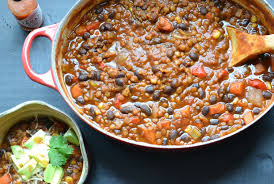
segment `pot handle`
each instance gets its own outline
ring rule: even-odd
[[[22,54],[22,60],[24,69],[26,73],[29,77],[32,80],[43,85],[50,87],[56,90],[58,90],[54,79],[52,67],[51,67],[49,71],[43,74],[39,74],[35,73],[31,67],[30,60],[30,51],[33,40],[37,37],[42,36],[47,37],[53,42],[55,35],[56,32],[58,28],[59,24],[55,24],[53,25],[52,25],[36,29],[29,33],[25,40],[23,47]]]

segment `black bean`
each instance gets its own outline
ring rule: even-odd
[[[116,13],[113,11],[108,15],[108,18],[113,19],[114,18]]]
[[[91,49],[90,48],[90,47],[86,42],[84,45],[83,43],[83,48],[87,50]]]
[[[219,122],[219,120],[217,119],[210,119],[210,124],[213,125],[217,125]]]
[[[138,100],[138,97],[136,96],[131,96],[131,100],[136,101]]]
[[[227,70],[230,74],[231,73],[234,71],[233,67],[228,67]]]
[[[216,113],[218,114],[214,114],[211,116],[215,119],[217,119],[221,114]]]
[[[200,9],[200,13],[203,15],[205,15],[209,12],[208,11],[205,7],[201,7]]]
[[[73,81],[73,77],[70,75],[66,75],[65,78],[65,82],[68,86],[72,85]]]
[[[193,52],[192,51],[189,55],[192,60],[194,61],[198,61],[199,57],[198,54],[197,54]]]
[[[268,91],[263,91],[263,95],[265,99],[271,99],[272,95],[272,93]]]
[[[215,104],[217,101],[217,97],[214,95],[212,95],[212,97],[211,95],[209,100],[211,104]]]
[[[96,116],[95,109],[92,107],[90,107],[90,113],[93,118],[97,117]]]
[[[125,106],[123,107],[122,107],[120,111],[124,114],[127,114],[132,112],[133,111],[133,107],[131,106]]]
[[[228,98],[231,102],[235,97],[235,95],[233,94],[228,94]]]
[[[100,81],[101,79],[101,71],[92,71],[92,75],[91,79],[94,80]]]
[[[167,145],[167,138],[163,138],[162,146],[163,145]]]
[[[151,108],[146,104],[142,104],[140,107],[141,111],[147,115],[148,116],[150,116],[152,112]]]
[[[179,84],[178,79],[174,78],[175,79],[172,79],[171,83],[171,87],[175,89],[177,88]]]
[[[198,89],[199,98],[203,99],[205,96],[205,91],[201,88]]]
[[[202,110],[202,114],[205,116],[207,116],[209,112],[209,106],[204,106]]]
[[[257,107],[254,107],[252,111],[255,115],[259,114],[261,111],[261,109]]]
[[[185,142],[189,142],[191,139],[189,135],[187,134],[189,133],[183,133],[180,137],[180,139],[184,141]]]
[[[89,32],[85,32],[83,35],[83,39],[86,40],[90,38],[90,33]]]
[[[107,119],[112,120],[115,118],[114,112],[112,110],[108,110],[107,113]]]
[[[97,42],[96,44],[96,48],[103,48],[104,47],[104,43],[100,42]]]
[[[80,97],[77,97],[76,102],[82,105],[86,104],[85,103],[85,101],[83,97],[82,96],[78,96]]]
[[[204,136],[206,132],[206,128],[204,127],[202,127],[200,131],[202,136]]]
[[[81,81],[87,81],[89,78],[88,74],[89,76],[88,72],[85,71],[81,71],[78,78],[80,82]]]
[[[233,105],[229,103],[225,105],[227,106],[226,107],[229,112],[232,112],[233,110]]]
[[[123,78],[116,78],[115,81],[115,83],[119,86],[123,87],[125,84],[125,82]]]
[[[140,81],[141,79],[142,81],[143,77],[138,70],[135,70],[134,73]]]
[[[212,141],[214,139],[216,139],[220,137],[220,135],[219,134],[215,134],[211,136]]]
[[[152,68],[152,72],[155,73],[159,72],[160,70],[160,66],[158,65],[153,65]]]
[[[230,127],[228,125],[224,125],[219,128],[222,130],[226,130]]]
[[[247,26],[249,23],[249,19],[243,19],[240,23],[241,26]]]
[[[95,8],[95,13],[97,14],[101,14],[103,12],[103,8],[101,7],[97,7],[99,8]]]
[[[169,107],[167,110],[167,113],[170,115],[172,115],[174,111],[173,112],[173,108]]]
[[[99,21],[103,21],[104,20],[104,16],[100,14],[97,16],[97,18]]]
[[[145,89],[146,92],[150,94],[152,94],[154,91],[154,87],[150,85],[148,85]]]
[[[236,107],[235,110],[236,115],[237,114],[241,114],[243,112],[243,108],[241,107]]]
[[[168,95],[172,94],[174,91],[174,89],[170,86],[165,86],[163,90],[164,93]]]
[[[177,130],[172,130],[169,137],[171,138],[169,139],[175,139],[177,136]]]
[[[174,56],[174,51],[172,49],[168,49],[167,52],[167,57],[172,58],[173,54]]]
[[[87,52],[87,50],[83,48],[80,48],[79,54],[80,52],[81,55],[85,55]]]
[[[115,77],[118,78],[124,78],[125,76],[126,75],[122,72],[121,72]]]
[[[211,140],[212,139],[208,136],[204,136],[202,139],[202,142],[206,142]]]
[[[105,27],[104,25],[105,29],[105,31],[112,31],[113,27],[114,26],[110,23],[105,23]]]
[[[161,94],[160,90],[156,90],[155,92],[154,90],[153,96],[153,100],[155,100],[155,101],[160,99],[161,95]]]
[[[188,27],[185,23],[181,23],[177,25],[177,29],[178,28],[182,30],[187,30],[188,28]]]
[[[135,102],[134,105],[139,108],[141,108],[142,104],[143,103],[137,102]]]

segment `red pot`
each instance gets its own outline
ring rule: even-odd
[[[95,123],[93,123],[87,118],[82,115],[73,101],[71,96],[67,90],[61,72],[61,68],[60,64],[62,60],[62,52],[63,44],[66,40],[67,36],[71,31],[78,23],[81,17],[87,13],[90,9],[98,3],[102,2],[102,0],[93,1],[89,0],[79,0],[73,7],[59,24],[52,25],[45,27],[40,28],[33,31],[28,35],[24,43],[22,54],[23,65],[26,72],[30,79],[41,84],[52,88],[58,91],[72,110],[85,122],[93,128],[102,133],[119,141],[135,145],[149,148],[168,149],[183,149],[203,146],[223,140],[236,134],[246,129],[251,126],[257,121],[271,109],[274,103],[273,102],[274,96],[269,105],[259,117],[249,124],[238,130],[230,134],[220,138],[206,142],[203,142],[190,145],[175,145],[167,146],[155,145],[142,142],[138,142],[119,137],[106,131],[102,129]],[[49,38],[52,42],[51,65],[51,69],[46,73],[42,74],[38,74],[33,71],[30,64],[30,50],[33,40],[39,36],[44,36]],[[256,0],[252,1],[246,0],[235,0],[240,4],[248,9],[260,17],[260,19],[269,30],[272,33],[274,33],[274,12],[268,3],[263,0]]]

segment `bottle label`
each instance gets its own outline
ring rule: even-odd
[[[18,23],[22,26],[28,28],[35,29],[33,28],[38,28],[42,25],[43,21],[43,18],[41,9],[39,5],[39,3],[37,7],[37,8],[30,13],[29,16],[24,19],[20,20],[18,20]]]

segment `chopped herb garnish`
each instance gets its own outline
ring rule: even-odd
[[[50,140],[50,149],[48,155],[49,155],[50,163],[54,166],[60,166],[65,165],[68,159],[73,152],[73,148],[72,146],[67,144],[67,140],[62,136],[61,135],[57,136],[52,136],[52,138]]]

